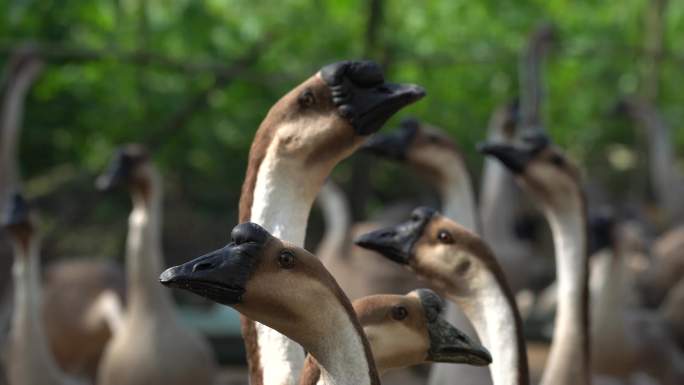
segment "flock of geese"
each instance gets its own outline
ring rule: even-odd
[[[440,129],[416,120],[407,120],[392,134],[376,133],[396,112],[426,96],[421,86],[387,82],[379,65],[369,61],[344,61],[327,65],[279,99],[265,116],[253,139],[239,204],[239,221],[227,246],[164,271],[160,232],[162,220],[162,179],[145,147],[131,144],[120,148],[95,185],[100,190],[128,189],[133,206],[128,223],[125,282],[106,262],[69,261],[50,273],[42,284],[38,219],[21,194],[15,152],[20,121],[14,112],[40,68],[40,59],[27,54],[11,64],[16,74],[5,88],[3,131],[0,171],[4,230],[14,247],[14,304],[5,362],[6,374],[10,385],[40,385],[90,383],[106,385],[199,385],[215,383],[218,368],[207,342],[178,319],[168,287],[183,289],[240,311],[251,385],[379,385],[379,377],[389,370],[433,362],[429,385],[456,384],[522,385],[537,381],[544,385],[649,383],[667,385],[684,384],[683,334],[684,280],[665,265],[650,270],[663,305],[657,310],[631,313],[625,288],[629,273],[628,263],[635,248],[626,227],[608,216],[590,222],[579,170],[541,130],[516,133],[516,106],[506,106],[495,114],[489,140],[478,147],[490,159],[484,179],[501,183],[514,180],[540,209],[550,226],[555,251],[556,279],[552,293],[555,315],[548,357],[540,368],[529,359],[522,319],[535,311],[524,310],[520,294],[529,273],[529,248],[509,232],[514,210],[500,201],[478,210],[470,176],[455,142]],[[412,166],[441,194],[442,211],[420,206],[398,224],[365,223],[352,226],[343,193],[327,179],[336,164],[360,149]],[[326,233],[315,256],[303,248],[309,214],[318,196],[326,222]],[[590,237],[600,241],[594,257],[589,258]],[[659,289],[668,273],[669,288]],[[679,230],[668,243],[677,245]]]

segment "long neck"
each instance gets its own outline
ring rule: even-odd
[[[139,314],[138,312],[153,314],[173,319],[173,308],[169,292],[158,284],[158,277],[162,270],[162,257],[160,231],[161,230],[162,190],[161,176],[150,166],[149,177],[145,185],[132,188],[133,209],[129,217],[129,228],[127,240],[126,261],[129,304],[130,314]],[[148,309],[154,309],[153,313]]]
[[[21,129],[23,113],[26,95],[36,77],[40,73],[42,65],[35,61],[31,61],[17,71],[16,75],[9,79],[7,87],[3,95],[2,106],[0,112],[0,212],[5,212],[3,209],[8,196],[12,189],[16,187],[18,177],[17,160],[17,145],[19,134]]]
[[[486,158],[485,162],[480,199],[480,213],[482,221],[483,238],[493,247],[500,245],[514,245],[520,242],[514,235],[513,229],[516,211],[521,201],[521,194],[511,173],[498,160]],[[501,257],[501,252],[496,254]]]
[[[545,385],[584,384],[589,383],[589,367],[588,308],[588,273],[586,249],[586,222],[582,198],[569,196],[566,208],[562,210],[547,208],[545,212],[551,227],[555,249],[558,290],[557,310],[552,344],[550,354],[541,384]]]
[[[659,202],[666,210],[669,215],[683,214],[676,211],[682,207],[679,194],[680,190],[673,188],[673,184],[681,181],[681,177],[676,173],[676,160],[674,155],[673,144],[671,139],[670,128],[660,115],[650,107],[647,107],[638,115],[644,126],[649,148],[648,152],[651,184],[654,190],[655,195]]]
[[[15,381],[19,378],[25,380],[36,376],[30,372],[35,370],[53,373],[58,373],[57,366],[51,354],[44,328],[41,306],[40,266],[39,255],[39,241],[34,239],[27,245],[15,244],[15,260],[13,268],[13,274],[15,285],[15,306],[11,328],[11,346],[10,350],[11,370],[11,376]]]
[[[498,276],[483,268],[477,278],[480,289],[475,290],[471,296],[464,296],[453,293],[449,297],[460,306],[471,321],[484,346],[488,348],[492,356],[490,367],[493,385],[529,385],[528,367],[524,340],[522,336],[522,323],[510,291],[500,281],[502,274]]]
[[[285,162],[269,152],[259,167],[253,191],[253,200],[250,217],[250,221],[261,225],[275,236],[299,246],[303,247],[309,213],[314,200],[322,181],[299,169],[293,171]],[[255,323],[256,333],[256,341],[251,341],[250,336],[246,338],[247,349],[251,356],[248,358],[251,368],[251,383],[257,383],[259,379],[268,385],[292,385],[297,382],[305,358],[303,349],[295,342],[278,332],[259,323]]]
[[[476,205],[470,176],[460,156],[457,161],[448,163],[442,173],[445,177],[442,183],[438,186],[442,200],[442,211],[444,215],[456,221],[468,229],[474,232],[479,232],[479,226],[476,217]]]
[[[341,252],[348,243],[348,232],[351,220],[348,203],[343,191],[336,185],[329,180],[322,188],[318,196],[317,200],[322,212],[325,225],[325,232],[316,253],[320,257],[329,257]]]
[[[624,315],[626,291],[624,279],[625,269],[617,250],[607,248],[598,252],[591,257],[590,281],[591,293],[591,330],[592,346],[598,350],[600,346],[606,349],[620,340],[625,340],[625,320]],[[592,359],[597,359],[598,355],[592,355]]]
[[[312,354],[319,363],[321,372],[320,377],[322,383],[328,385],[365,385],[380,384],[374,365],[368,363],[373,363],[373,358],[364,335],[361,334],[360,329],[355,327],[348,314],[341,313],[331,320],[333,320],[327,333],[323,333],[323,337],[316,348],[312,349]]]

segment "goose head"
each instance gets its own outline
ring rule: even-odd
[[[475,234],[431,208],[419,207],[413,211],[410,219],[400,224],[364,234],[354,241],[357,245],[377,252],[393,261],[407,266],[420,275],[427,277],[438,289],[458,294],[464,298],[472,295],[479,290],[484,290],[489,283],[478,279],[482,272],[486,271],[495,274],[500,281],[505,282],[500,268],[485,243]]]
[[[444,174],[454,169],[453,164],[464,164],[462,156],[456,145],[446,132],[436,127],[431,126],[416,119],[406,119],[401,122],[399,129],[391,133],[373,135],[363,146],[364,150],[380,156],[398,161],[406,162],[415,168],[420,174],[439,182],[450,177]]]
[[[422,98],[426,93],[421,87],[410,84],[397,84],[387,82],[379,65],[370,61],[343,61],[324,66],[318,72],[290,91],[272,106],[256,133],[252,144],[244,189],[253,189],[259,170],[264,164],[277,169],[276,173],[292,180],[300,174],[306,174],[306,180],[293,182],[300,185],[317,187],[311,191],[311,201],[334,165],[348,156],[360,146],[367,136],[379,130],[386,121],[402,108]],[[242,194],[248,197],[242,204],[252,205],[248,194]],[[305,168],[308,173],[300,173]]]
[[[96,181],[96,187],[102,191],[109,191],[122,186],[134,191],[146,192],[150,187],[150,179],[152,171],[149,154],[145,147],[139,144],[128,144],[117,149],[114,154],[105,172],[98,177]]]
[[[546,208],[559,211],[577,208],[578,198],[582,196],[580,189],[580,171],[563,153],[560,149],[553,145],[548,137],[539,131],[524,136],[520,142],[512,144],[491,142],[478,145],[479,152],[495,157],[514,174],[523,187]]]
[[[9,201],[6,205],[6,209],[2,221],[2,225],[4,229],[17,245],[21,247],[26,251],[31,241],[35,236],[37,224],[37,220],[31,212],[29,205],[21,193],[15,193],[10,196]]]
[[[327,159],[337,161],[349,154],[359,145],[365,137],[379,130],[386,121],[402,108],[422,98],[426,93],[421,87],[410,84],[397,84],[386,82],[381,67],[372,61],[344,61],[324,66],[314,75],[292,90],[275,103],[260,126],[254,141],[254,145],[263,145],[266,140],[279,155],[305,162],[323,161]]]
[[[405,295],[374,295],[355,300],[353,306],[370,344],[379,371],[415,365],[425,362],[459,363],[482,366],[491,363],[491,356],[487,349],[450,324],[442,317],[443,301],[437,294],[428,289],[417,289]]]
[[[187,290],[216,302],[232,307],[252,319],[279,331],[301,344],[309,351],[315,351],[320,336],[328,334],[336,321],[329,320],[340,309],[339,302],[345,307],[345,311],[353,316],[351,305],[333,278],[315,256],[303,249],[275,237],[259,225],[247,222],[238,225],[231,231],[231,244],[183,264],[168,269],[161,274],[160,281],[163,285]],[[348,315],[343,316],[349,321]]]

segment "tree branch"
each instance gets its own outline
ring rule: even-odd
[[[173,58],[150,51],[142,50],[126,51],[115,49],[102,50],[57,43],[52,43],[29,41],[5,41],[0,41],[0,55],[10,56],[19,47],[28,47],[45,61],[60,62],[85,62],[105,60],[113,60],[138,65],[150,65],[182,73],[193,74],[209,72],[219,76],[231,76],[234,71],[233,66],[222,61],[208,59],[194,61],[181,58]]]
[[[227,86],[250,67],[257,62],[262,51],[264,50],[270,39],[267,38],[251,47],[244,55],[237,59],[230,65],[222,69],[215,77],[213,82],[208,87],[189,98],[187,102],[180,108],[159,128],[153,131],[148,140],[148,144],[149,148],[153,148],[158,145],[162,138],[179,131],[185,126],[195,113],[208,105],[208,97],[216,90]]]

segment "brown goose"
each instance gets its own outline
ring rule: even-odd
[[[430,289],[417,289],[405,295],[375,295],[362,298],[352,302],[355,312],[369,341],[378,372],[381,375],[389,370],[416,365],[427,362],[460,363],[479,366],[491,363],[491,357],[486,349],[442,318],[443,304],[441,298]],[[299,385],[314,385],[319,379],[320,371],[315,360],[308,355]]]
[[[40,262],[40,237],[38,233],[36,220],[30,212],[27,204],[21,195],[17,194],[11,198],[3,223],[4,229],[12,240],[15,256],[12,272],[15,284],[15,306],[11,324],[7,362],[8,382],[13,385],[73,385],[81,383],[66,376],[59,368],[51,352],[44,329],[41,305]]]
[[[381,69],[376,63],[365,61],[345,61],[328,65],[296,87],[274,104],[256,132],[250,151],[249,161],[240,199],[240,222],[251,221],[259,224],[278,237],[297,245],[303,245],[309,213],[317,193],[334,166],[361,145],[366,136],[378,130],[395,112],[425,96],[423,89],[415,85],[387,83]],[[304,361],[304,353],[300,346],[271,328],[243,318],[243,328],[252,385],[295,385]]]
[[[349,301],[330,274],[316,257],[303,249],[274,237],[256,223],[243,223],[235,227],[231,234],[231,244],[181,265],[167,269],[160,277],[161,284],[188,290],[217,302],[234,308],[248,317],[282,333],[303,346],[319,364],[322,384],[351,385],[378,385],[379,380],[369,343]]]
[[[128,145],[117,151],[106,173],[98,178],[97,186],[105,191],[119,186],[128,187],[133,203],[133,209],[130,214],[126,251],[126,261],[128,302],[121,326],[108,345],[101,362],[98,373],[98,385],[184,385],[189,384],[206,385],[213,384],[216,370],[216,364],[208,343],[200,335],[184,326],[177,315],[170,293],[157,284],[156,279],[162,269],[161,231],[162,215],[162,179],[145,149],[139,145]]]
[[[513,384],[520,385],[529,383],[527,362],[520,318],[512,294],[501,269],[491,251],[477,235],[430,208],[419,208],[414,211],[410,220],[393,227],[379,230],[366,234],[355,240],[358,245],[378,252],[396,262],[407,266],[413,271],[426,279],[460,307],[476,329],[479,337],[492,353],[491,375],[494,384]]]
[[[516,175],[517,180],[525,191],[540,205],[550,225],[554,241],[558,289],[557,312],[551,350],[541,383],[545,385],[550,384],[590,384],[589,318],[588,313],[588,264],[586,238],[587,227],[584,195],[581,189],[578,169],[567,160],[560,150],[552,146],[548,138],[542,133],[534,132],[527,135],[523,143],[514,145],[490,143],[482,145],[480,149],[485,154],[494,156]]]

